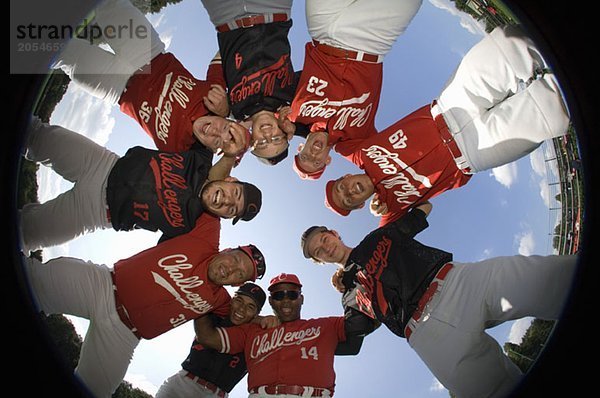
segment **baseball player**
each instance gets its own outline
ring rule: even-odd
[[[106,33],[103,38],[113,50],[114,54],[77,37],[70,40],[53,65],[55,69],[60,68],[75,82],[91,94],[112,104],[119,104],[121,111],[136,120],[153,140],[159,150],[177,152],[187,151],[197,139],[216,153],[229,140],[235,140],[234,123],[224,118],[229,112],[220,58],[215,58],[210,64],[205,81],[196,79],[179,61],[172,53],[164,53],[165,46],[152,26],[142,13],[127,0],[103,0],[95,10],[94,22]],[[123,32],[115,33],[115,27],[132,26],[133,32],[142,32],[132,36]]]
[[[198,318],[195,322],[197,338],[203,345],[211,347],[224,353],[244,352],[248,369],[248,389],[250,398],[287,397],[332,397],[334,392],[335,376],[333,365],[334,354],[355,355],[359,352],[364,336],[374,330],[378,323],[350,307],[346,311],[346,317],[333,317],[317,318],[305,320],[301,318],[301,309],[304,299],[301,291],[302,285],[296,275],[283,273],[271,279],[269,287],[269,302],[281,325],[266,329],[254,324],[249,324],[227,328],[214,328],[207,317]],[[337,345],[341,342],[346,342],[343,349]]]
[[[303,180],[319,178],[330,157],[319,157],[326,147],[347,139],[365,138],[375,133],[374,119],[379,103],[382,84],[382,61],[399,35],[403,33],[421,6],[422,0],[393,1],[389,0],[334,0],[328,1],[306,0],[307,25],[312,41],[305,45],[305,59],[297,90],[289,112],[283,114],[289,121],[282,117],[283,130],[306,138],[305,144],[300,146],[292,167]],[[340,152],[344,156],[349,154]]]
[[[223,354],[212,349],[206,348],[194,340],[189,355],[182,364],[182,370],[167,379],[158,390],[154,398],[209,398],[225,398],[233,388],[247,373],[246,363],[243,353],[233,354]],[[266,294],[260,286],[247,282],[236,291],[230,303],[230,309],[228,317],[219,317],[212,314],[208,315],[216,326],[221,327],[236,326],[250,322],[258,315],[266,299]]]
[[[288,141],[285,133],[280,129],[276,115],[280,108],[290,104],[294,96],[297,81],[291,60],[291,52],[288,36],[292,24],[291,15],[292,0],[261,0],[245,1],[201,0],[217,30],[219,49],[228,90],[228,97],[232,115],[249,127],[252,135],[251,152],[262,162],[269,165],[277,164],[287,156]]]
[[[233,219],[233,223],[252,220],[260,210],[262,202],[262,192],[254,185],[229,176],[235,160],[236,148],[228,152],[213,166],[213,153],[197,142],[194,150],[178,153],[158,151],[139,147],[130,148],[122,158],[81,135],[60,126],[50,126],[36,118],[32,120],[28,134],[26,158],[48,165],[65,179],[74,183],[70,190],[42,204],[34,203],[27,204],[20,212],[22,242],[24,252],[63,243],[85,233],[112,227],[117,231],[138,228],[163,232],[163,240],[191,231],[202,213],[207,212],[220,217]],[[243,127],[236,124],[234,128],[238,138],[244,135]]]
[[[305,257],[320,263],[337,263],[343,271],[334,274],[334,284],[347,294],[359,290],[362,299],[358,308],[364,313],[381,321],[395,334],[405,338],[439,381],[456,397],[506,397],[522,378],[520,370],[503,352],[501,347],[485,330],[506,321],[532,316],[544,319],[558,319],[570,289],[572,278],[576,268],[576,256],[512,256],[492,258],[474,263],[454,262],[451,253],[424,245],[413,238],[428,226],[427,217],[431,210],[431,204],[427,202],[419,205],[403,217],[370,233],[354,248],[347,246],[336,232],[322,226],[309,227],[302,236],[301,247]]]
[[[352,210],[362,207],[367,198],[376,193],[389,212],[381,219],[380,227],[400,217],[413,205],[436,196],[447,190],[462,186],[468,182],[472,174],[509,163],[531,152],[545,140],[564,135],[568,129],[569,117],[554,76],[546,67],[543,59],[531,40],[525,36],[518,26],[498,27],[469,51],[437,100],[419,109],[377,134],[363,140],[344,141],[335,147],[352,154],[347,158],[364,170],[364,174],[348,175],[328,182],[326,188],[326,205],[339,214],[346,215]]]
[[[89,319],[90,324],[82,345],[79,361],[75,372],[96,397],[110,397],[123,379],[134,351],[140,339],[151,339],[209,312],[224,317],[229,313],[230,296],[223,285],[239,285],[246,281],[253,281],[264,276],[266,265],[263,256],[259,249],[252,245],[219,251],[220,220],[205,212],[191,232],[175,237],[126,259],[116,262],[113,268],[73,258],[59,257],[42,264],[36,259],[23,257],[26,275],[38,308],[46,314],[61,313]]]

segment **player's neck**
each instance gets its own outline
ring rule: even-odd
[[[339,265],[344,266],[345,266],[349,258],[352,248],[349,247],[344,245],[342,250],[343,252],[342,258],[341,259],[338,263]]]

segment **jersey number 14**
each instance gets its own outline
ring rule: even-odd
[[[313,358],[311,359],[318,360],[318,351],[316,346],[312,346],[307,351],[306,347],[300,347],[301,351],[301,358],[304,359],[310,359],[309,356]]]

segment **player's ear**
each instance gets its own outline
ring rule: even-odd
[[[326,166],[330,164],[332,159],[330,155],[328,155],[326,160],[325,163]]]

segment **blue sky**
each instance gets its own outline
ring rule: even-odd
[[[369,232],[377,227],[378,220],[364,209],[343,218],[327,210],[323,204],[325,182],[344,174],[357,172],[357,168],[337,155],[323,177],[317,181],[301,181],[292,170],[290,157],[276,167],[266,167],[247,154],[231,175],[254,183],[263,190],[263,209],[251,223],[240,222],[234,228],[228,220],[223,222],[221,248],[252,242],[261,248],[267,259],[267,274],[260,284],[265,288],[270,278],[280,272],[297,273],[304,285],[305,302],[302,313],[305,318],[342,314],[339,294],[332,289],[329,282],[334,266],[318,266],[304,259],[299,248],[299,237],[307,227],[317,224],[336,229],[348,245],[354,246]],[[543,146],[531,155],[504,167],[475,175],[466,186],[433,199],[434,208],[429,220],[431,227],[417,237],[422,242],[454,253],[454,259],[464,263],[501,255],[526,254],[547,254],[552,251],[549,234],[554,225],[554,212],[548,209],[557,206],[550,197],[547,181],[552,179],[544,159],[550,157]],[[384,87],[375,125],[382,129],[435,98],[468,49],[482,38],[483,29],[469,17],[456,11],[448,0],[427,0],[404,35],[399,38],[384,63]],[[403,339],[398,338],[383,327],[367,338],[359,356],[336,358],[336,396],[393,396],[402,385],[402,395],[408,397],[448,397],[447,393]],[[135,144],[152,148],[153,143],[133,120],[121,114],[119,110],[93,98],[72,86],[50,120],[85,135],[121,155]],[[169,48],[196,77],[203,78],[209,61],[217,50],[216,34],[200,1],[186,0],[149,17]],[[125,379],[153,394],[165,378],[179,370],[193,337],[192,324],[187,324],[150,341],[142,341],[135,354]],[[68,255],[110,265],[155,244],[159,235],[147,231],[117,232],[110,230],[87,235],[62,246],[45,250],[45,259]],[[292,60],[297,71],[302,67],[304,44],[309,40],[304,17],[304,2],[296,0],[293,9],[294,25],[291,32]],[[39,176],[41,202],[51,198],[70,186],[42,167]],[[518,342],[529,320],[498,326],[489,332],[502,344],[509,339]],[[233,391],[231,398],[247,397],[245,379]],[[87,326],[85,321],[72,318],[82,336]],[[294,138],[290,146],[291,154],[302,140]],[[262,314],[270,314],[270,308],[265,308]]]

